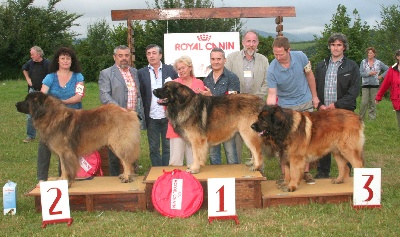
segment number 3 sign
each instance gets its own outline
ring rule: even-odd
[[[354,168],[354,176],[353,181],[354,179],[353,190],[353,208],[376,207],[381,207],[380,201],[381,201],[381,168]]]
[[[216,219],[231,219],[235,220],[236,224],[239,224],[238,218],[236,214],[236,210],[235,183],[235,178],[210,178],[207,180],[208,194],[208,215],[209,223]]]
[[[69,227],[72,222],[72,218],[70,218],[69,193],[68,195],[68,180],[58,180],[56,181],[48,181],[40,183],[41,202],[42,210],[42,216],[43,220],[42,224],[42,228],[45,228],[47,224],[59,223],[63,222],[67,222]]]

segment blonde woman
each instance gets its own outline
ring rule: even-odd
[[[169,165],[174,166],[183,166],[184,157],[186,157],[186,165],[190,165],[193,160],[192,149],[189,143],[183,140],[173,129],[169,122],[167,131],[166,136],[170,141],[170,158]],[[173,67],[177,71],[179,76],[175,81],[187,86],[197,93],[200,89],[201,91],[205,90],[204,85],[202,80],[195,78],[193,71],[193,66],[191,58],[187,56],[182,56],[175,60]]]

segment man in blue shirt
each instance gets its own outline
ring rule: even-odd
[[[206,90],[204,91],[200,91],[201,94],[209,96],[218,96],[226,94],[234,94],[239,93],[240,89],[240,82],[238,76],[230,71],[224,66],[226,61],[225,53],[222,49],[218,48],[211,49],[210,57],[210,61],[212,70],[207,77],[203,80]],[[228,165],[229,164],[238,164],[238,157],[236,149],[235,141],[234,137],[222,143],[224,147]],[[210,164],[221,164],[221,145],[219,144],[210,148]]]
[[[298,111],[308,111],[312,112],[314,108],[317,108],[319,101],[316,91],[315,78],[309,61],[306,55],[300,51],[290,51],[290,44],[288,39],[283,36],[278,36],[273,43],[273,51],[275,58],[271,63],[268,69],[267,74],[268,93],[267,100],[267,105],[273,105],[277,104],[282,107],[292,109]],[[304,179],[308,184],[314,184],[315,181],[309,172],[309,164],[306,164]],[[281,163],[282,175],[284,172],[284,167]],[[278,180],[279,184],[284,180]]]

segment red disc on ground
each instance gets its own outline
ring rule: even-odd
[[[190,173],[176,169],[176,170],[170,172],[166,172],[157,179],[153,186],[152,193],[152,202],[156,210],[160,212],[163,215],[169,217],[179,217],[183,218],[188,217],[198,211],[203,201],[203,189],[199,181]]]

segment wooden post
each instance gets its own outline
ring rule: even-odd
[[[132,20],[130,19],[127,20],[128,31],[127,40],[128,46],[130,49],[131,55],[131,59],[130,66],[135,67],[135,57],[134,40],[134,32],[132,28]]]

